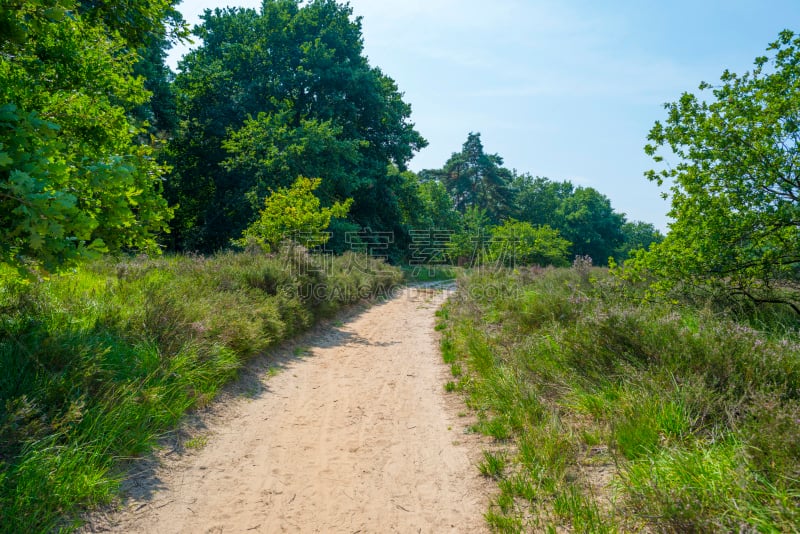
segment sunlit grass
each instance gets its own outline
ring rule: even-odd
[[[460,388],[479,420],[473,428],[495,439],[498,447],[478,465],[480,471],[497,479],[500,491],[485,517],[497,532],[542,531],[609,532],[620,531],[794,531],[800,523],[800,368],[800,345],[796,322],[782,314],[733,315],[717,308],[630,300],[633,288],[622,288],[600,269],[533,269],[516,271],[474,272],[459,281],[459,291],[438,314],[443,358],[451,367],[458,365]],[[501,457],[505,460],[501,471],[493,460]]]

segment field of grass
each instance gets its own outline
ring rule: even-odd
[[[486,513],[487,522],[498,532],[544,531],[607,532],[797,532],[800,528],[800,338],[795,317],[735,317],[711,308],[668,303],[646,303],[629,297],[631,292],[600,269],[576,268],[472,273],[460,279],[458,292],[439,313],[443,357],[454,373],[445,390],[462,392],[479,417],[474,429],[498,441],[479,466],[481,473],[497,480],[499,492]]]
[[[115,496],[129,460],[148,452],[162,433],[175,426],[186,411],[210,402],[222,386],[234,378],[245,361],[310,326],[318,317],[329,316],[342,306],[389,290],[403,278],[400,270],[361,255],[352,254],[321,260],[297,250],[277,256],[227,253],[212,257],[173,256],[156,259],[133,259],[95,263],[76,272],[35,283],[21,283],[7,273],[0,273],[0,524],[0,532],[43,532],[76,527],[78,512],[109,501]]]

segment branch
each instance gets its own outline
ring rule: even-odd
[[[792,302],[787,300],[775,298],[760,298],[756,297],[746,290],[742,288],[739,288],[738,291],[734,291],[734,294],[739,294],[743,295],[747,297],[757,304],[783,304],[789,306],[796,314],[796,315],[800,316],[800,307]]]

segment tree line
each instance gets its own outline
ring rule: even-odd
[[[439,168],[410,173],[407,163],[427,143],[411,120],[411,108],[393,80],[366,59],[360,21],[348,5],[332,0],[265,0],[260,10],[234,8],[207,10],[191,33],[202,43],[181,60],[176,74],[164,65],[168,48],[191,34],[172,0],[0,0],[0,262],[54,270],[109,252],[158,250],[214,252],[253,236],[270,194],[289,191],[299,178],[310,179],[321,208],[348,207],[330,212],[328,248],[338,252],[354,245],[365,231],[392,235],[387,255],[397,261],[409,260],[418,230],[445,230],[450,258],[462,258],[478,238],[514,240],[526,261],[560,264],[576,256],[591,256],[596,263],[619,262],[638,249],[635,276],[654,276],[670,287],[679,281],[763,302],[797,300],[798,198],[797,159],[800,45],[793,32],[783,31],[752,71],[741,76],[725,71],[719,85],[702,84],[703,98],[687,93],[666,107],[668,118],[653,127],[646,150],[661,169],[645,173],[653,181],[670,184],[672,222],[667,240],[651,224],[628,220],[597,190],[508,170],[499,155],[485,153],[479,133],[470,133],[462,148]]]
[[[164,63],[169,46],[190,34],[173,0],[152,0],[115,5],[103,1],[45,0],[5,2],[0,17],[0,72],[4,81],[0,90],[0,143],[2,260],[14,264],[38,262],[48,270],[69,265],[83,258],[121,250],[213,252],[233,245],[259,219],[265,198],[302,177],[321,180],[315,192],[323,207],[351,201],[349,213],[331,220],[329,248],[342,252],[362,229],[393,234],[389,255],[397,261],[407,259],[413,230],[484,231],[510,220],[547,228],[570,242],[565,254],[588,254],[603,261],[633,243],[625,236],[658,236],[654,228],[643,223],[627,223],[598,191],[514,173],[503,167],[501,157],[484,153],[479,134],[470,134],[463,148],[441,168],[414,174],[406,168],[414,153],[428,144],[410,120],[411,110],[393,80],[366,60],[360,22],[349,7],[330,0],[265,0],[260,11],[235,8],[207,10],[192,33],[202,43],[183,58],[176,75]]]

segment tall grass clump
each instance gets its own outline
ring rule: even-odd
[[[174,426],[187,410],[208,403],[249,358],[310,326],[317,319],[359,299],[386,292],[403,277],[400,270],[359,254],[320,258],[295,247],[276,255],[226,253],[211,257],[171,256],[155,259],[138,258],[94,263],[72,273],[37,282],[21,281],[8,272],[0,272],[0,510],[0,532],[44,532],[75,527],[77,514],[86,508],[111,501],[125,473],[125,461],[148,452],[162,433]]]
[[[800,340],[797,328],[784,314],[722,309],[713,302],[653,302],[629,298],[636,289],[610,277],[603,269],[568,269],[474,272],[459,279],[459,289],[440,314],[443,350],[449,364],[460,366],[459,386],[478,415],[476,429],[497,439],[506,450],[504,476],[497,476],[501,493],[485,517],[497,531],[566,530],[585,532],[648,530],[677,532],[756,531],[792,532],[800,529]]]

